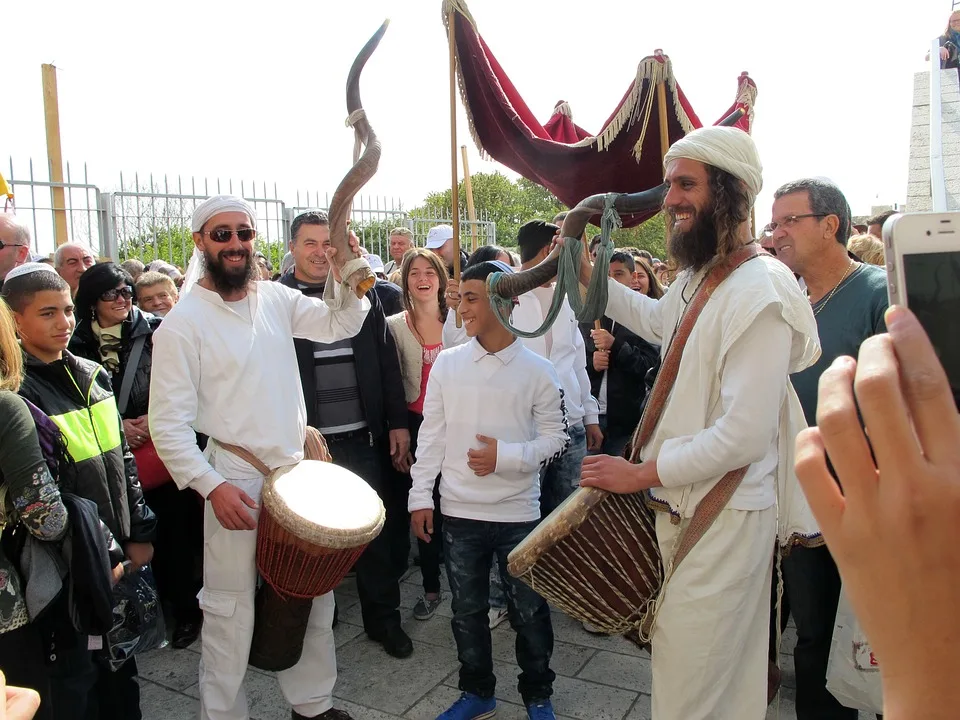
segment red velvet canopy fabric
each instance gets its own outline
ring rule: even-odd
[[[638,67],[637,75],[599,133],[593,134],[574,124],[568,103],[560,101],[546,124],[539,123],[479,33],[463,0],[444,0],[444,19],[453,10],[460,92],[469,117],[471,133],[481,152],[530,180],[544,186],[570,208],[592,194],[608,192],[637,192],[661,184],[662,176],[660,122],[655,91],[662,81],[666,91],[668,137],[671,144],[702,124],[675,79],[668,56],[659,54],[642,59]],[[746,113],[735,125],[749,133],[756,93],[755,83],[744,73],[739,78],[734,103],[718,118],[718,122],[740,108]],[[622,218],[624,226],[637,225],[649,215]]]

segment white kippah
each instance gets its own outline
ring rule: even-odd
[[[253,206],[242,198],[230,195],[217,195],[209,198],[201,203],[195,208],[192,218],[192,232],[200,232],[205,223],[218,214],[225,212],[243,212],[247,214],[253,227],[256,228],[256,212]]]
[[[49,264],[36,262],[29,262],[15,267],[8,272],[5,277],[5,282],[21,276],[36,272],[50,272],[56,274],[56,270]]]
[[[682,158],[694,160],[722,169],[743,181],[754,198],[759,194],[762,188],[762,167],[757,148],[755,143],[749,134],[737,128],[720,126],[712,126],[698,129],[690,133],[672,145],[664,157],[664,166],[672,160]]]

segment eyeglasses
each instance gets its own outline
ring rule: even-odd
[[[107,302],[111,302],[116,300],[118,296],[122,296],[126,300],[131,299],[133,295],[133,287],[127,285],[120,288],[116,288],[108,290],[101,294],[100,300]]]
[[[23,247],[26,245],[15,243],[6,243],[0,240],[0,251],[8,247]]]
[[[209,235],[216,243],[225,243],[230,241],[234,234],[242,242],[247,242],[253,240],[257,234],[255,228],[243,228],[236,230],[221,228],[210,231],[206,231],[202,234]]]
[[[782,221],[769,223],[763,230],[764,235],[771,236],[779,227],[788,228],[794,226],[799,220],[812,217],[821,218],[825,217],[829,214],[806,213],[808,214],[793,215],[785,217]]]

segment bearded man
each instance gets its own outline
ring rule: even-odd
[[[582,484],[627,494],[647,489],[657,511],[656,536],[668,574],[652,627],[653,717],[659,720],[761,720],[767,705],[767,656],[772,556],[778,525],[777,484],[784,479],[794,438],[784,429],[804,421],[787,376],[810,365],[819,354],[816,326],[810,307],[788,267],[765,255],[743,263],[712,293],[687,341],[675,383],[654,433],[641,451],[639,465],[605,454],[584,459]],[[670,231],[668,248],[680,271],[670,291],[659,302],[609,279],[606,315],[667,352],[683,311],[711,269],[752,241],[748,216],[762,183],[760,160],[752,138],[738,129],[720,127],[698,129],[673,145],[664,158],[667,189],[664,205]],[[746,467],[745,477],[707,531],[680,564],[672,567],[677,541],[701,501],[726,473]]]
[[[199,679],[202,720],[241,720],[249,717],[243,686],[254,626],[254,611],[256,530],[263,474],[224,448],[221,442],[243,447],[272,470],[302,460],[306,415],[293,337],[328,343],[351,337],[360,330],[370,304],[342,288],[337,266],[330,263],[335,282],[327,284],[326,302],[277,283],[255,282],[259,272],[254,259],[255,211],[245,200],[230,196],[215,196],[198,205],[192,219],[193,240],[205,266],[201,278],[178,302],[155,333],[149,421],[156,450],[180,488],[192,488],[207,500],[204,521],[204,583],[198,599],[204,614]],[[293,719],[350,720],[346,712],[332,708],[332,691],[337,677],[333,629],[334,597],[329,593],[314,600],[299,663],[276,675],[284,696],[293,707]],[[197,448],[195,432],[210,436],[205,454]],[[337,252],[327,249],[328,261]]]

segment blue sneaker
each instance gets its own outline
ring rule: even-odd
[[[527,716],[529,720],[557,720],[550,700],[546,699],[527,705]]]
[[[445,712],[438,716],[436,720],[487,720],[496,716],[496,701],[494,697],[482,698],[474,694],[464,692],[456,702]],[[551,715],[544,718],[554,717]]]

